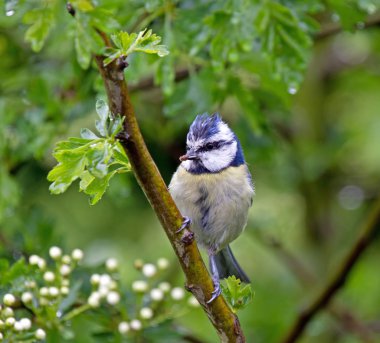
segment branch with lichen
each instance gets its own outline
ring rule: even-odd
[[[222,342],[244,342],[245,339],[237,317],[230,309],[223,297],[219,297],[208,305],[207,300],[211,298],[211,294],[213,290],[213,284],[193,237],[193,233],[187,229],[177,233],[183,222],[183,218],[172,198],[147,148],[140,130],[129,95],[123,69],[119,60],[114,61],[105,66],[104,61],[105,57],[97,55],[96,61],[105,85],[111,112],[119,114],[124,118],[121,143],[131,164],[132,170],[138,182],[145,194],[163,227],[168,238],[178,258],[186,278],[186,288],[191,291],[202,306],[212,324],[215,328]]]

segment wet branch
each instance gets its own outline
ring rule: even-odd
[[[372,241],[375,235],[380,230],[380,199],[378,199],[369,214],[361,229],[359,236],[335,273],[331,279],[320,293],[298,316],[287,334],[281,342],[284,343],[294,343],[300,337],[308,324],[318,312],[328,305],[336,293],[342,288],[355,264]]]

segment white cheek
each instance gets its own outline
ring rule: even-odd
[[[202,162],[206,169],[212,172],[217,172],[228,167],[234,158],[236,154],[237,148],[237,143],[233,142],[232,144],[224,146],[222,149],[214,150],[209,152],[205,152],[202,156]]]
[[[184,161],[180,164],[187,170],[189,170],[191,167],[191,160],[185,160],[187,161]]]

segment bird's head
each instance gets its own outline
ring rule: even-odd
[[[210,173],[216,173],[221,171],[230,166],[237,166],[244,163],[244,159],[240,143],[235,135],[225,122],[223,122],[218,112],[211,115],[206,114],[197,116],[191,125],[187,137],[186,154],[180,157],[183,167],[188,171],[195,174]]]

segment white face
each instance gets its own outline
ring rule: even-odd
[[[218,122],[218,132],[210,137],[203,139],[199,139],[195,141],[187,140],[187,154],[194,153],[198,158],[194,160],[187,160],[181,163],[186,170],[190,170],[195,168],[197,164],[200,164],[210,172],[217,172],[228,167],[235,158],[237,151],[237,143],[233,133],[224,122]]]

